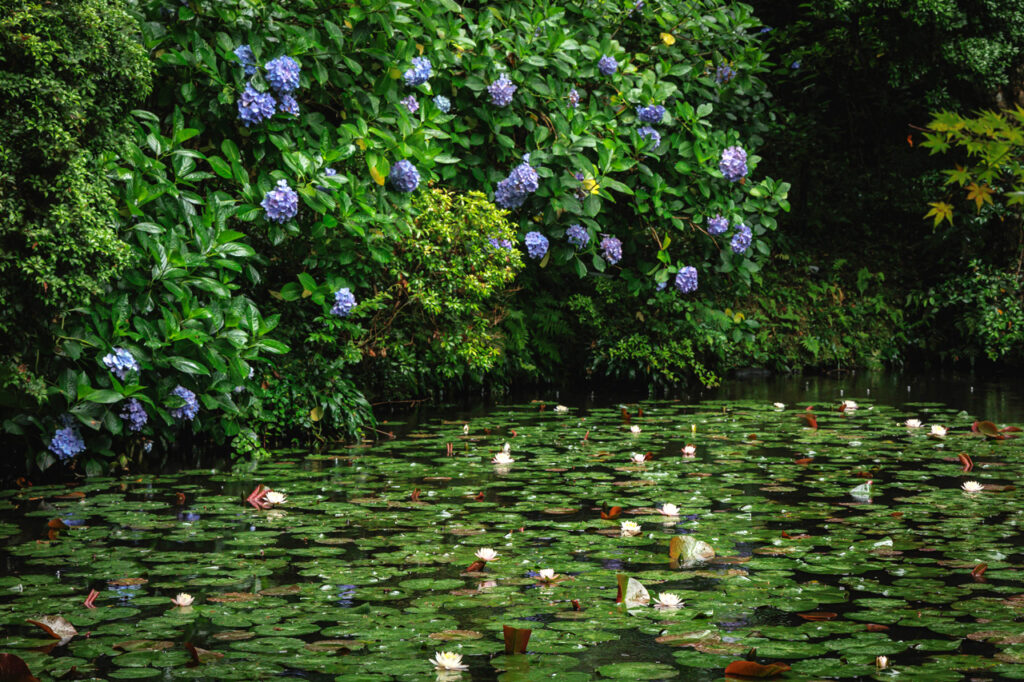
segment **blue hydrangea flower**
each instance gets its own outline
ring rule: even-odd
[[[130,398],[126,403],[119,415],[121,419],[128,422],[128,428],[132,431],[139,432],[144,427],[148,420],[148,416],[140,401],[134,398]]]
[[[493,247],[498,248],[509,250],[513,249],[514,247],[513,243],[507,239],[489,238],[489,242]]]
[[[733,182],[737,182],[747,174],[748,170],[746,163],[747,159],[747,155],[741,146],[732,146],[725,149],[722,153],[720,161],[719,168],[725,178]]]
[[[234,50],[234,53],[243,67],[245,76],[252,76],[256,71],[256,64],[254,54],[250,46],[246,45],[241,45]]]
[[[179,384],[175,389],[172,390],[172,394],[181,398],[185,401],[185,405],[170,410],[170,414],[173,418],[181,420],[193,420],[198,413],[199,407],[195,393]]]
[[[514,93],[518,87],[504,74],[498,79],[486,87],[492,99],[492,104],[501,107],[506,106],[512,102]]]
[[[618,65],[617,61],[612,56],[603,55],[598,62],[598,68],[601,74],[608,76],[612,75],[617,71]]]
[[[641,12],[644,6],[644,0],[635,0],[634,4],[632,8],[629,12],[630,16],[637,12]]]
[[[531,231],[526,234],[524,240],[528,254],[531,258],[538,259],[542,258],[546,253],[548,249],[549,243],[548,239],[542,234],[536,231]]]
[[[246,127],[254,124],[258,124],[274,115],[276,106],[276,102],[271,94],[258,91],[249,83],[237,101],[238,115]]]
[[[652,144],[650,148],[652,152],[660,146],[661,138],[660,133],[652,127],[648,126],[642,126],[637,131],[642,141],[650,138]]]
[[[617,238],[606,235],[600,243],[601,255],[609,264],[613,265],[620,261],[622,257],[622,242]]]
[[[578,224],[572,224],[565,232],[568,242],[578,248],[585,248],[589,242],[590,238],[588,231],[585,228]]]
[[[294,59],[288,56],[281,56],[265,64],[266,75],[264,80],[279,94],[287,94],[299,87],[299,78],[300,66]]]
[[[433,98],[433,102],[440,111],[444,113],[449,113],[451,106],[450,99],[442,95],[438,95]]]
[[[399,101],[410,113],[414,113],[418,110],[420,105],[417,100],[413,95],[409,95],[409,96]]]
[[[539,178],[537,173],[529,164],[529,155],[524,155],[522,163],[511,171],[510,175],[499,182],[495,191],[495,202],[499,207],[508,209],[520,207],[524,203],[527,196],[537,190],[539,185]]]
[[[660,282],[656,284],[656,291],[662,291],[666,288],[667,284],[667,280],[666,282]]]
[[[330,313],[340,317],[347,317],[356,305],[356,300],[349,288],[345,287],[335,292],[335,302],[331,309]]]
[[[282,112],[297,116],[299,115],[299,106],[296,99],[293,96],[286,94],[280,96],[279,107]]]
[[[568,97],[568,103],[571,108],[578,108],[580,101],[580,95],[578,91],[574,88],[569,91]]]
[[[715,82],[721,84],[730,81],[735,77],[736,73],[730,66],[722,64],[717,67],[716,69]]]
[[[765,26],[761,28],[759,32],[762,33],[767,33],[772,31],[772,27],[768,26]]]
[[[801,62],[798,60],[795,61],[790,64],[790,68],[793,70],[799,70],[801,66]]]
[[[277,187],[266,194],[260,205],[265,209],[265,217],[269,220],[283,224],[297,215],[298,205],[298,193],[290,188],[286,180],[277,180]]]
[[[128,372],[133,371],[138,372],[140,368],[137,362],[128,350],[118,347],[114,347],[112,353],[105,355],[101,360],[109,370],[122,381],[126,378]]]
[[[429,59],[424,57],[415,57],[411,59],[412,64],[412,68],[408,69],[403,75],[406,85],[413,87],[421,85],[427,82],[432,74],[432,65]]]
[[[726,232],[729,228],[728,220],[718,213],[716,216],[708,219],[708,232],[713,235],[717,235]]]
[[[697,290],[698,286],[698,274],[696,269],[692,266],[685,266],[678,271],[675,280],[675,286],[678,291],[682,293],[691,293]]]
[[[400,160],[392,166],[388,176],[388,180],[395,189],[401,192],[412,192],[417,188],[420,181],[420,176],[418,171],[412,163],[407,160]]]
[[[86,449],[84,442],[76,427],[69,425],[55,431],[48,448],[62,460],[70,458]]]
[[[660,105],[650,105],[642,107],[636,107],[637,116],[641,122],[651,124],[656,124],[661,122],[666,110],[664,106]]]
[[[750,228],[743,224],[736,225],[736,231],[733,236],[730,244],[732,251],[738,254],[742,254],[750,247],[752,239],[752,232]]]

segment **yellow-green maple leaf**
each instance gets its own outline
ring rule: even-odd
[[[927,204],[933,208],[924,216],[925,220],[929,217],[934,217],[934,227],[937,227],[945,218],[952,226],[952,218],[953,206],[944,202],[930,202]]]
[[[979,211],[984,203],[992,204],[993,202],[991,197],[993,190],[985,184],[979,185],[975,181],[966,186],[968,192],[967,199],[972,200],[976,203],[977,210]]]

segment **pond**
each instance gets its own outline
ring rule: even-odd
[[[1022,423],[1022,401],[1012,386],[864,377],[736,382],[715,394],[679,401],[647,399],[628,403],[529,401],[466,412],[450,411],[387,424],[397,438],[313,455],[289,450],[254,473],[196,470],[9,490],[1,492],[3,652],[17,654],[40,679],[262,679],[284,675],[311,680],[558,680],[722,679],[728,665],[745,660],[774,667],[744,670],[796,679],[1024,679],[1024,582],[1021,440],[1003,426]],[[466,672],[436,672],[431,661],[437,652],[460,653]],[[530,631],[524,654],[507,654],[503,626]],[[259,484],[287,497],[271,506]],[[171,603],[183,591],[195,597],[190,607]]]

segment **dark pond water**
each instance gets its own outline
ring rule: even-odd
[[[552,395],[538,402],[420,412],[388,421],[397,438],[324,453],[284,452],[253,474],[204,469],[0,492],[2,651],[18,654],[41,679],[55,679],[75,667],[77,679],[262,679],[285,676],[314,680],[722,679],[727,665],[738,660],[791,665],[788,679],[1024,679],[1024,545],[1021,442],[993,428],[1024,424],[1024,401],[1015,381],[861,374],[834,378],[733,381],[717,391],[677,399]],[[26,620],[61,615],[78,633],[60,643]],[[526,655],[505,655],[502,626],[531,629]],[[284,493],[288,499],[266,510],[244,499],[258,483]],[[467,671],[438,673],[428,660],[443,650],[460,654]],[[642,584],[648,595],[615,604],[620,576],[632,598]],[[191,607],[175,607],[170,599],[182,591],[195,597]],[[977,420],[992,420],[988,437],[970,431]],[[209,651],[194,666],[185,642]],[[686,552],[674,563],[668,555],[673,538]],[[483,549],[493,550],[497,559],[472,566]],[[877,656],[887,656],[889,668],[877,669]],[[82,602],[95,589],[94,609]],[[842,399],[858,405],[839,412]]]

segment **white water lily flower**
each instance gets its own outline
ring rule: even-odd
[[[637,522],[631,521],[623,521],[620,526],[621,536],[633,536],[641,533],[641,527]]]
[[[687,458],[695,457],[696,451],[696,446],[692,444],[686,444],[682,449],[682,457]]]
[[[637,425],[631,425],[630,427],[630,431],[633,435],[637,435],[641,432],[641,428]]]
[[[849,400],[843,400],[841,406],[842,410],[846,411],[850,411],[858,409],[858,405],[855,401]]]
[[[463,427],[463,431],[464,435],[468,435],[470,430],[469,424],[465,423]]]
[[[631,453],[631,461],[635,464],[644,464],[646,458],[645,454],[641,453]]]
[[[679,608],[683,603],[682,599],[677,594],[669,592],[661,592],[654,601],[654,605],[656,608],[671,609]]]
[[[968,480],[962,484],[962,490],[967,493],[975,493],[983,491],[984,485],[977,481],[972,480]]]
[[[493,548],[480,548],[475,552],[475,557],[480,560],[486,562],[497,560],[499,555]]]
[[[665,503],[659,510],[658,508],[659,513],[666,516],[673,516],[671,517],[679,516],[680,509],[675,505],[671,503]]]
[[[502,452],[506,453],[510,453],[511,449],[511,447],[510,443],[506,441],[503,446],[502,451]]]
[[[566,413],[570,410],[567,406],[559,404],[555,407],[553,411],[556,413]]]
[[[187,593],[180,593],[172,599],[172,603],[176,606],[182,607],[186,607],[192,605],[194,601],[194,597]]]
[[[541,580],[547,582],[551,582],[556,580],[559,576],[554,570],[549,568],[541,569],[537,572],[537,577]]]
[[[445,651],[443,652],[435,652],[435,657],[432,659],[428,659],[430,663],[434,665],[437,670],[467,670],[468,666],[462,663],[462,655],[452,652]]]
[[[780,402],[774,402],[772,406],[776,409],[781,410],[785,409],[786,405],[784,403]]]
[[[907,419],[904,423],[905,426],[909,428],[919,428],[923,426],[923,423],[918,419],[914,418],[912,419]]]
[[[941,425],[935,424],[931,426],[930,435],[938,437],[943,437],[948,433],[948,429]]]
[[[492,458],[491,462],[495,464],[502,465],[507,465],[512,463],[515,461],[506,450],[498,453]]]
[[[264,500],[267,504],[276,505],[284,504],[287,500],[287,496],[283,493],[275,491],[270,491],[264,494]]]
[[[876,661],[875,661],[877,669],[882,670],[888,668],[888,659],[886,655],[881,655],[876,657]]]

